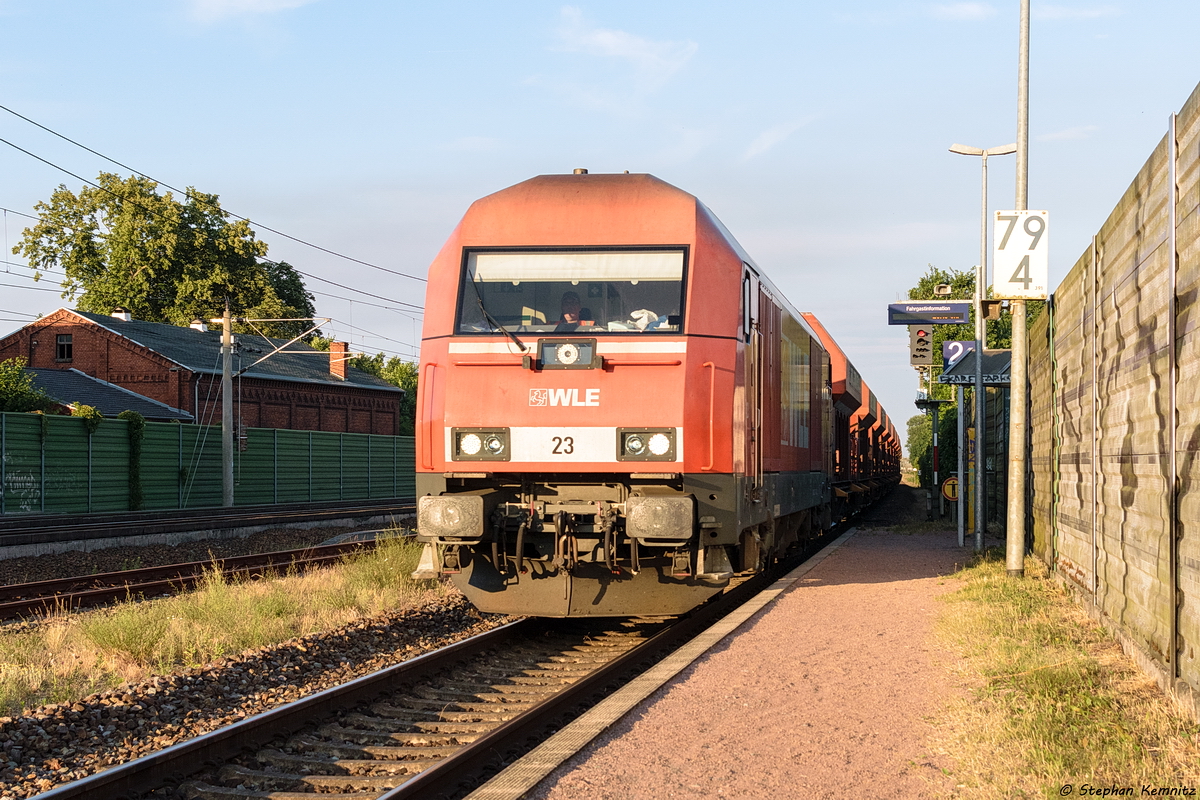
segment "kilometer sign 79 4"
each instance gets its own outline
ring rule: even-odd
[[[1044,210],[995,211],[993,238],[993,297],[1001,299],[1045,299],[1048,295],[1048,212]]]

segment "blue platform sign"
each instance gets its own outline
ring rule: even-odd
[[[920,324],[924,325],[968,323],[971,306],[971,301],[912,301],[908,302],[888,304],[888,325],[906,325]]]
[[[975,341],[951,341],[947,340],[942,342],[942,350],[943,372],[949,369],[953,364],[957,362],[966,355],[974,352],[975,348]]]

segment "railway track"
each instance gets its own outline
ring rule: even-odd
[[[557,728],[641,672],[769,584],[772,575],[762,574],[739,581],[718,599],[679,619],[587,620],[525,619],[419,657],[45,793],[46,800],[93,797],[146,796],[222,800],[238,797],[266,797],[289,800],[310,796],[341,798],[446,798],[462,796],[489,774],[525,753]]]
[[[151,597],[178,593],[196,586],[206,574],[217,571],[227,577],[253,577],[292,570],[298,571],[339,561],[348,554],[375,546],[374,539],[298,549],[97,574],[88,576],[0,586],[0,619],[15,619],[50,610],[95,607],[131,597]]]
[[[356,517],[403,516],[415,513],[415,506],[410,498],[400,500],[337,502],[243,507],[232,509],[213,508],[165,512],[159,511],[80,516],[73,515],[1,517],[0,547],[167,533],[314,522]]]

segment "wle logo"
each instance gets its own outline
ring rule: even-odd
[[[539,388],[530,389],[529,400],[529,406],[543,407],[550,406],[600,406],[600,389],[596,388],[584,390],[583,397],[580,397],[580,390],[576,388],[551,389]]]

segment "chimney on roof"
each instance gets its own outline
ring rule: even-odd
[[[344,342],[332,341],[329,346],[330,362],[330,371],[333,376],[342,380],[346,380],[348,351],[348,343]]]
[[[111,315],[113,317],[127,322],[132,320],[132,316],[130,311],[122,307],[118,306],[113,311]]]
[[[192,329],[202,332],[208,332],[208,326],[206,322],[199,318],[194,318],[189,327]]]

